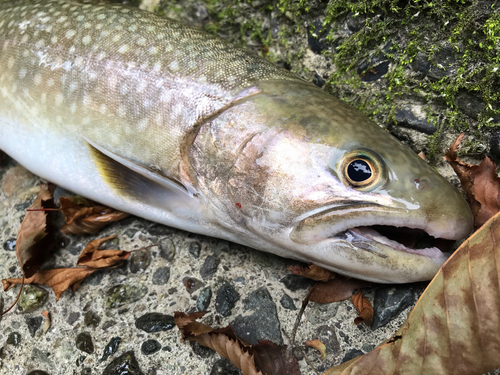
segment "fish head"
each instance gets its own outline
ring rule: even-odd
[[[250,246],[310,262],[342,274],[377,282],[394,283],[413,282],[431,279],[449,255],[434,245],[438,239],[460,240],[472,231],[472,216],[468,205],[460,193],[427,163],[387,132],[360,113],[313,86],[297,83],[259,83],[259,93],[232,107],[212,121],[197,137],[197,172],[206,191],[212,189],[206,196],[218,201],[217,205],[226,217],[222,220],[240,232]],[[211,158],[210,163],[200,163],[201,152]],[[211,173],[202,168],[201,164],[215,166]],[[212,144],[212,151],[207,153],[206,144]]]

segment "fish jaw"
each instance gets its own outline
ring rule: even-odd
[[[449,255],[432,246],[417,250],[408,248],[374,231],[374,226],[419,230],[432,237],[456,240],[463,238],[472,231],[472,216],[466,201],[455,188],[415,154],[386,132],[354,110],[314,87],[306,84],[268,82],[259,86],[260,93],[234,106],[202,126],[190,150],[190,160],[201,191],[218,209],[219,221],[230,230],[239,232],[249,246],[283,256],[303,260],[349,276],[385,283],[413,282],[431,279]],[[378,159],[383,177],[370,189],[356,189],[346,183],[342,167],[347,156],[359,151]]]

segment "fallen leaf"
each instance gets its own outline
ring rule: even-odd
[[[51,325],[51,321],[49,312],[46,310],[41,313],[45,318],[44,325],[43,323],[43,328],[42,330],[44,335],[47,332]]]
[[[119,262],[125,260],[130,256],[130,252],[119,250],[110,249],[106,250],[99,250],[98,248],[106,241],[116,238],[116,235],[90,241],[80,255],[77,265],[95,268],[101,268],[113,266]]]
[[[24,280],[24,284],[31,284],[33,283],[46,285],[52,288],[56,296],[56,301],[60,298],[61,294],[67,289],[71,287],[73,291],[77,290],[83,280],[88,276],[96,271],[98,269],[83,267],[81,268],[65,268],[49,270],[43,270],[39,271],[31,277]],[[12,279],[3,279],[2,282],[4,291],[7,291],[17,284],[21,284],[23,278],[16,278]]]
[[[318,281],[327,282],[325,281],[333,280],[337,275],[330,271],[313,264],[312,264],[307,267],[299,266],[301,265],[296,265],[288,267],[288,268],[293,274],[309,278]]]
[[[61,197],[59,198],[61,209],[65,217],[66,225],[60,230],[66,234],[74,234],[78,235],[87,234],[95,234],[104,226],[112,222],[117,221],[129,216],[129,214],[115,210],[107,206],[97,205],[93,202],[81,197],[78,196],[74,197]]]
[[[313,288],[312,292],[309,299],[311,302],[322,303],[329,303],[341,301],[350,298],[356,289],[364,288],[373,284],[366,281],[340,276],[338,274],[336,278],[325,283],[318,282]]]
[[[426,162],[428,162],[427,158],[426,157],[424,152],[422,151],[418,153],[418,156],[423,160]]]
[[[443,375],[466,374],[483,374],[500,368],[500,285],[500,212],[492,218],[460,246],[442,267],[423,293],[406,321],[391,340],[385,342],[371,352],[325,371],[323,375],[374,374],[394,375],[398,374],[413,375],[438,374]]]
[[[28,211],[19,229],[16,241],[16,254],[22,271],[26,278],[29,278],[35,274],[43,263],[44,259],[51,249],[53,245],[53,236],[55,229],[49,224],[48,217],[50,220],[54,212],[38,211]],[[41,210],[54,207],[51,194],[47,185],[43,183],[40,187],[40,191],[35,201],[28,210]]]
[[[450,164],[459,178],[469,201],[474,218],[474,224],[475,228],[479,228],[488,220],[500,210],[500,179],[496,172],[496,166],[494,162],[486,156],[479,165],[470,165],[460,160],[457,155],[457,149],[465,134],[461,134],[447,152],[444,159]]]
[[[326,347],[321,341],[316,339],[317,340],[307,340],[306,342],[306,346],[312,347],[320,352],[321,356],[320,355],[320,359],[325,359],[327,355],[326,348]]]
[[[195,341],[204,346],[211,348],[216,351],[222,356],[228,359],[246,375],[276,375],[281,374],[296,375],[300,375],[299,367],[295,356],[283,346],[279,346],[267,340],[261,340],[255,345],[251,345],[239,338],[230,326],[219,329],[214,329],[195,320],[203,316],[206,312],[198,312],[187,315],[181,312],[175,312],[174,317],[176,324],[181,331],[183,340]]]
[[[352,295],[351,300],[357,311],[359,315],[354,321],[355,324],[358,325],[361,323],[365,323],[369,327],[373,321],[373,317],[374,311],[372,306],[368,299],[364,297],[361,291],[358,291],[356,294]]]

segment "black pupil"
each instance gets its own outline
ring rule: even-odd
[[[353,161],[348,165],[347,169],[347,173],[350,179],[355,182],[362,182],[367,180],[371,177],[372,173],[371,169],[369,165],[366,161],[357,159]]]

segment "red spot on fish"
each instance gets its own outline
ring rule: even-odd
[[[242,207],[240,203],[236,203],[235,205],[237,208],[241,208]]]

